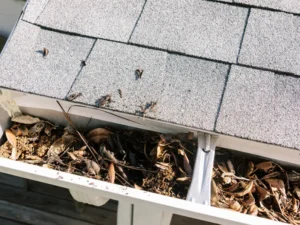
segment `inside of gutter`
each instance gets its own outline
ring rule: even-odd
[[[6,205],[2,204],[6,202],[9,204],[16,206],[15,212],[20,212],[20,219],[17,214],[15,219],[13,214],[7,216],[0,210],[0,224],[6,224],[6,221],[13,225],[16,221],[18,223],[15,225],[29,224],[30,221],[26,221],[26,217],[25,212],[21,207],[28,208],[31,210],[33,209],[42,214],[48,214],[52,216],[56,216],[57,220],[61,217],[69,218],[80,221],[85,222],[96,224],[100,223],[97,218],[97,216],[94,218],[96,210],[100,210],[99,217],[103,216],[105,222],[109,224],[117,224],[116,217],[117,219],[117,201],[111,200],[104,206],[100,208],[97,208],[91,205],[80,203],[74,200],[70,197],[69,190],[64,188],[51,186],[44,183],[40,183],[36,181],[25,179],[2,173],[0,169],[0,184],[4,184],[0,188],[0,208]],[[194,219],[174,214],[171,225],[193,224],[210,225],[214,225],[214,223],[207,222]],[[260,165],[258,164],[272,159],[265,157],[260,158],[257,154],[253,153],[253,155],[246,153],[237,151],[235,150],[227,149],[225,150],[230,152],[233,151],[233,155],[236,154],[235,157],[246,158],[257,157],[253,161],[258,160],[257,165]],[[1,8],[0,10],[0,60],[1,58],[1,53],[4,47],[8,37],[5,33],[2,28],[1,17]],[[230,169],[231,161],[229,166],[225,163],[229,163],[227,161],[223,161],[218,164],[217,161],[214,161],[216,167],[215,170],[217,170],[219,164],[225,165],[226,169],[225,172],[220,169],[222,175],[228,173],[232,173],[235,177],[235,170],[231,171]],[[290,171],[299,171],[299,166],[292,164],[287,163],[284,160],[283,161],[284,164]],[[61,204],[55,211],[55,205],[61,202],[70,207],[69,209],[65,209]],[[27,198],[27,195],[38,197],[35,200],[29,199],[27,204],[23,199]],[[13,1],[19,4],[21,2],[25,4],[26,0],[0,0],[4,2],[9,1]],[[222,151],[226,149],[224,147],[217,147],[217,150],[223,150],[218,152],[224,160]],[[65,195],[66,192],[68,195],[67,197],[63,196],[63,197],[57,195],[61,192]],[[17,21],[20,14],[16,13],[15,17],[15,21]],[[52,205],[53,206],[48,208],[42,205],[46,204]],[[242,39],[243,40],[247,24],[246,22]],[[16,192],[20,196],[14,197],[16,196],[10,197]],[[280,166],[277,167],[278,171],[274,172],[282,172]],[[277,165],[277,161],[272,162],[272,166]],[[239,179],[243,179],[248,181],[248,177],[246,178],[236,177]],[[71,215],[70,212],[74,207],[76,211],[74,211]],[[225,177],[220,177],[220,183],[225,181],[221,179]],[[16,184],[19,178],[21,180],[20,184]],[[8,198],[4,195],[5,191],[7,191]],[[230,63],[229,71],[227,76],[228,78],[231,66]],[[50,191],[50,194],[45,192],[46,189]],[[248,14],[246,21],[248,20],[249,16],[250,8]],[[45,203],[42,202],[50,201],[46,199],[50,199],[52,201]],[[231,4],[231,2],[229,3],[224,0],[226,2],[223,4]],[[2,136],[2,142],[0,139],[0,144],[4,141]],[[224,89],[222,97],[223,102],[223,96],[225,91]],[[300,176],[298,172],[296,172],[297,176]],[[2,181],[1,177],[6,177]],[[234,181],[229,184],[234,184],[235,180]],[[225,188],[230,185],[224,185]],[[300,201],[298,204],[300,210]],[[55,188],[59,191],[56,193]],[[63,210],[61,214],[59,210]],[[10,180],[10,183],[5,180]],[[75,216],[76,212],[79,215]],[[86,218],[91,217],[91,220]],[[220,109],[219,107],[218,114],[219,114]],[[11,27],[11,31],[14,29]],[[216,122],[214,127],[216,128]],[[45,191],[41,189],[45,188]],[[297,193],[295,191],[291,193]],[[288,176],[286,174],[287,178],[288,181]],[[5,3],[0,3],[1,5]],[[247,165],[249,164],[247,160]],[[36,212],[36,217],[38,214]],[[39,203],[40,200],[42,203]],[[220,187],[223,185],[219,185]],[[35,189],[39,189],[38,191]],[[0,133],[1,135],[1,128]],[[283,172],[287,173],[286,171]],[[38,203],[34,202],[37,201]],[[240,48],[241,51],[241,45]],[[0,91],[1,94],[1,88]],[[1,117],[0,120],[1,123]]]
[[[7,38],[6,38],[2,36],[0,36],[0,54],[6,42]]]

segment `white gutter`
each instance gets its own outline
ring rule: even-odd
[[[221,135],[213,135],[199,132],[198,141],[198,151],[193,176],[193,180],[189,190],[187,200],[182,200],[122,186],[54,170],[7,159],[0,157],[0,172],[9,174],[58,186],[68,188],[77,200],[91,204],[100,205],[104,203],[109,199],[113,199],[118,201],[118,225],[150,225],[154,224],[169,225],[173,214],[176,214],[210,222],[219,224],[242,225],[255,225],[259,224],[270,225],[285,224],[265,219],[243,214],[210,206],[210,183],[214,157],[215,147],[218,146],[228,148],[237,149],[248,153],[260,155],[289,163],[300,164],[300,152],[295,150],[283,148]],[[97,124],[101,124],[101,120],[124,125],[150,130],[162,132],[181,132],[191,130],[190,128],[170,124],[127,115],[123,114],[113,115],[104,111],[80,106],[70,108],[71,117],[78,126],[84,126],[90,117],[94,117],[91,123]],[[31,95],[13,91],[2,91],[5,97],[17,103],[20,107],[22,112],[46,118],[52,121],[62,124],[66,124],[65,120],[55,100],[48,98]],[[0,110],[0,136],[2,136],[5,129],[8,128],[9,117],[6,112]],[[68,108],[74,104],[70,102],[63,102],[63,107]]]

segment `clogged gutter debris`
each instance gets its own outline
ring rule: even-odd
[[[78,130],[68,116],[64,111],[64,114],[70,126],[65,127],[57,126],[50,122],[37,118],[22,115],[13,119],[14,125],[5,132],[7,140],[0,148],[0,156],[11,159],[75,174],[139,189],[178,198],[185,199],[191,182],[194,159],[196,152],[196,142],[192,134],[186,134],[170,135],[138,130],[134,131],[130,130],[120,130],[104,127],[100,127],[83,133]]]
[[[232,152],[225,150],[219,150],[216,158],[213,170],[212,183],[211,204],[217,207],[224,208],[247,214],[268,218],[277,221],[298,225],[300,224],[300,213],[299,209],[300,195],[300,174],[292,169],[288,169],[272,161],[268,161],[260,160],[254,157],[243,157],[232,154]]]

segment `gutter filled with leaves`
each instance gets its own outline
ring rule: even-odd
[[[245,154],[237,154],[237,152],[223,149],[215,152],[217,153],[213,170],[212,181],[211,205],[217,207],[232,210],[243,213],[266,218],[276,221],[284,222],[296,225],[300,225],[300,213],[299,209],[300,199],[300,173],[288,167],[285,167],[273,161],[260,159],[261,158]]]
[[[118,129],[107,127],[100,127],[86,132],[78,130],[67,114],[61,106],[65,117],[69,125],[66,127],[59,126],[49,121],[27,115],[19,115],[12,118],[13,126],[5,131],[7,141],[0,148],[0,156],[44,167],[105,181],[173,197],[185,199],[192,179],[192,170],[197,147],[193,133],[177,134],[178,135],[160,134],[155,132],[140,130],[130,130]]]

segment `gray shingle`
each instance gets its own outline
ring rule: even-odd
[[[226,78],[229,66],[227,65],[208,61],[173,55],[170,55],[168,58],[165,88],[158,106],[158,118],[167,121],[208,130],[213,130],[215,120],[223,91]]]
[[[59,0],[55,1],[50,1],[35,23],[55,29],[76,33],[89,36],[122,41],[128,41],[129,38],[144,4],[145,0],[99,0],[93,1],[71,0]]]
[[[72,36],[45,30],[42,30],[38,27],[25,22],[20,21],[12,37],[8,46],[1,56],[0,65],[1,74],[0,75],[1,82],[0,86],[8,87],[19,90],[53,97],[64,98],[68,92],[73,81],[79,72],[81,68],[80,64],[82,60],[86,58],[95,40],[86,38]],[[41,52],[45,46],[49,50],[49,54],[44,59]]]
[[[49,0],[28,0],[27,4],[26,9],[25,11],[22,19],[29,22],[34,23],[43,10],[47,4]]]
[[[262,7],[270,8],[284,11],[289,12],[296,13],[300,13],[300,1],[298,0],[234,0],[235,3],[240,3],[244,4],[257,6]]]
[[[112,94],[113,101],[108,108],[135,114],[137,110],[141,110],[140,106],[144,106],[148,102],[157,100],[160,96],[163,89],[167,53],[160,51],[151,50],[133,46],[107,41],[98,40],[88,60],[86,65],[79,76],[70,92],[80,92],[84,95],[75,100],[81,102],[94,105],[97,100],[101,97],[108,94]],[[141,79],[136,80],[135,69],[144,69]],[[122,98],[119,97],[118,89],[122,90]]]
[[[237,66],[233,66],[230,73],[219,117],[217,124],[216,131],[235,136],[252,139],[259,141],[281,145],[288,147],[300,149],[299,137],[300,133],[300,100],[298,96],[300,95],[300,79],[293,77],[277,75],[271,72],[251,69]]]
[[[212,2],[195,0],[189,0],[185,1],[179,0],[148,0],[142,15],[132,36],[130,42],[144,45],[151,46],[203,57],[231,62],[235,62],[237,56],[242,35],[248,11],[248,9],[231,6],[224,4]]]
[[[300,17],[294,16],[290,14],[253,9],[250,15],[239,59],[239,63],[275,70],[288,72],[300,75]]]
[[[110,109],[122,111],[134,114],[142,109],[140,107],[152,101],[157,101],[157,109],[152,112],[148,112],[146,116],[184,125],[213,130],[216,114],[224,86],[228,67],[227,65],[215,63],[204,60],[195,59],[188,57],[169,55],[164,52],[146,49],[129,45],[105,41],[98,40],[91,54],[86,66],[76,81],[71,92],[80,92],[84,95],[75,100],[77,101],[94,105],[97,99],[107,94],[112,94],[112,98],[113,102],[109,105]],[[136,80],[134,72],[138,68],[143,68],[144,72],[141,79]],[[123,95],[123,99],[118,95],[118,89],[122,89]]]

